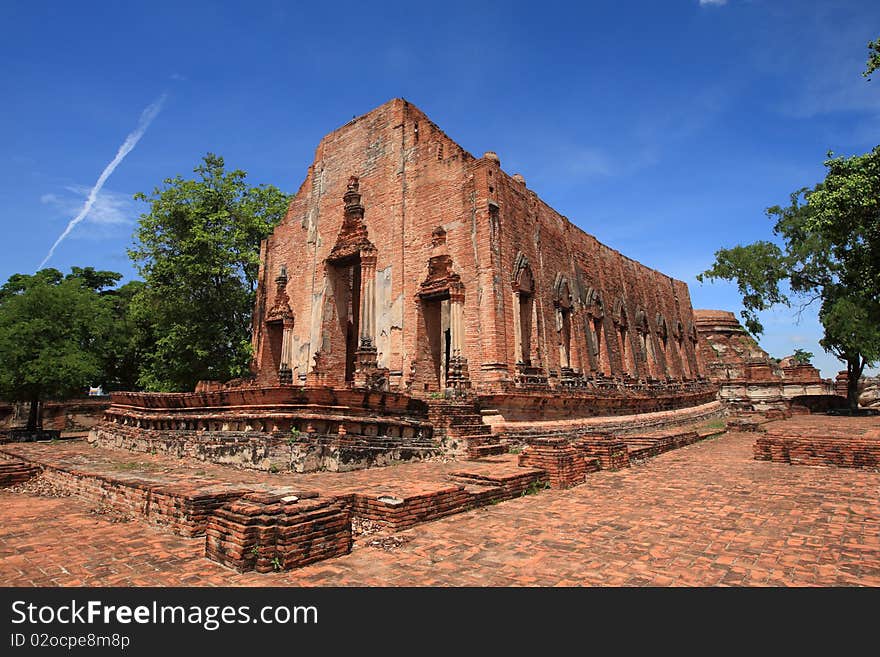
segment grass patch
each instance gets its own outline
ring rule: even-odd
[[[537,494],[542,491],[550,488],[549,482],[545,481],[532,481],[528,486],[522,493],[522,497],[529,495]]]

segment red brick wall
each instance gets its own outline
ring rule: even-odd
[[[535,279],[536,326],[533,353],[546,370],[559,371],[560,363],[552,290],[558,275],[566,277],[573,299],[571,357],[573,367],[587,373],[593,368],[587,351],[583,304],[591,287],[604,302],[605,375],[624,374],[612,320],[612,310],[619,301],[628,315],[630,349],[636,356],[630,375],[694,379],[700,371],[693,344],[686,335],[694,318],[686,285],[648,268],[599,243],[541,201],[525,184],[502,171],[496,157],[475,158],[459,147],[415,107],[398,98],[328,134],[318,146],[315,159],[283,222],[264,244],[254,339],[258,379],[265,384],[278,380],[264,314],[276,302],[275,278],[284,264],[289,280],[286,288],[294,318],[294,374],[301,382],[313,365],[314,352],[321,350],[326,383],[339,386],[344,380],[344,350],[323,264],[341,232],[344,210],[343,198],[350,176],[357,176],[368,237],[377,250],[377,344],[380,366],[389,368],[391,388],[403,390],[415,381],[419,393],[432,387],[418,293],[432,255],[449,255],[464,288],[464,355],[468,360],[471,380],[478,389],[489,389],[513,380],[514,370],[514,304],[511,285],[515,260],[520,252],[528,259]],[[646,360],[636,345],[635,315],[641,309],[647,316],[655,356]],[[669,349],[664,357],[658,337],[658,314],[667,320]],[[683,365],[672,336],[679,321],[683,329]],[[433,244],[432,231],[441,225],[446,232],[446,244]]]

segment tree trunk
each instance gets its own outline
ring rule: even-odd
[[[864,367],[864,360],[858,357],[854,360],[848,360],[847,365],[847,373],[848,377],[847,384],[847,397],[849,409],[851,413],[855,413],[858,409],[859,405],[859,383]]]
[[[41,428],[41,409],[39,396],[31,397],[30,404],[29,413],[26,430],[30,432],[34,432]]]

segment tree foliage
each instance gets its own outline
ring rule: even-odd
[[[250,331],[259,264],[259,244],[283,217],[290,198],[272,185],[248,186],[244,170],[225,171],[223,158],[209,153],[195,170],[198,179],[185,180],[179,176],[167,180],[149,196],[140,193],[135,197],[150,203],[150,211],[141,216],[134,246],[129,252],[146,284],[132,299],[133,321],[138,325],[144,356],[139,378],[140,385],[151,390],[191,390],[199,379],[225,380],[246,374],[251,360]]]
[[[119,273],[76,268],[66,276],[54,268],[40,270],[33,275],[14,274],[0,289],[0,398],[12,401],[29,401],[32,405],[27,428],[36,429],[38,402],[48,397],[63,397],[81,393],[86,386],[100,382],[106,363],[106,348],[112,337],[114,324],[112,309],[104,293],[122,277]]]
[[[814,355],[813,353],[796,347],[792,356],[792,360],[797,363],[803,365],[810,364]]]
[[[868,43],[869,56],[866,65],[866,69],[863,73],[863,76],[869,80],[871,79],[871,75],[875,70],[880,69],[880,38]]]

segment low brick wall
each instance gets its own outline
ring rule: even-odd
[[[562,437],[541,437],[530,439],[528,444],[519,456],[519,465],[523,467],[539,468],[546,472],[551,487],[561,489],[569,488],[581,484],[586,480],[587,466],[584,455],[569,441]]]
[[[625,440],[630,453],[630,460],[654,457],[666,452],[692,444],[711,434],[702,435],[696,431],[683,431],[662,435],[627,436]]]
[[[263,573],[279,570],[287,570],[318,561],[346,554],[352,549],[351,514],[337,498],[299,498],[295,495],[285,496],[279,494],[251,493],[216,510],[207,526],[205,554],[207,558],[242,572],[253,570]]]
[[[758,436],[754,445],[754,457],[758,460],[804,465],[831,466],[851,468],[880,469],[880,418],[867,416],[830,416],[812,415],[807,417],[796,416],[789,420],[770,423],[765,426],[766,432]]]
[[[538,414],[534,419],[511,421],[506,419],[494,411],[484,411],[484,421],[490,424],[495,432],[507,443],[527,442],[530,435],[556,433],[566,433],[572,436],[611,433],[622,435],[656,429],[660,430],[678,426],[692,425],[725,416],[725,407],[718,401],[711,401],[701,405],[673,410],[629,415],[593,417],[575,417],[567,419],[543,420]]]
[[[758,418],[750,417],[735,417],[727,420],[727,426],[728,430],[736,432],[758,432],[762,430],[761,428],[762,420]]]
[[[826,466],[866,469],[880,469],[880,442],[876,438],[854,437],[849,438],[797,436],[788,437],[769,435],[758,436],[754,446],[754,459],[799,465]]]
[[[377,524],[396,530],[407,528],[423,522],[440,518],[467,510],[474,506],[475,501],[472,495],[463,486],[454,484],[444,489],[402,498],[391,496],[377,496],[361,494],[354,494],[351,498],[351,509],[354,516],[372,521]]]
[[[45,467],[43,475],[48,482],[79,497],[97,509],[108,508],[120,513],[138,516],[152,524],[165,527],[176,534],[191,537],[204,534],[209,517],[216,508],[247,493],[249,489],[220,486],[213,490],[202,487],[195,489],[182,486],[160,485],[142,479],[123,477],[116,478],[93,473],[80,473]]]
[[[539,484],[547,482],[547,476],[543,471],[538,473],[531,471],[507,475],[488,475],[467,471],[451,472],[449,476],[458,481],[498,488],[497,495],[490,501],[500,501],[520,497],[534,484]]]
[[[586,457],[598,459],[601,469],[606,470],[618,470],[630,466],[629,452],[626,443],[621,439],[610,434],[580,437],[572,443],[578,451]]]

